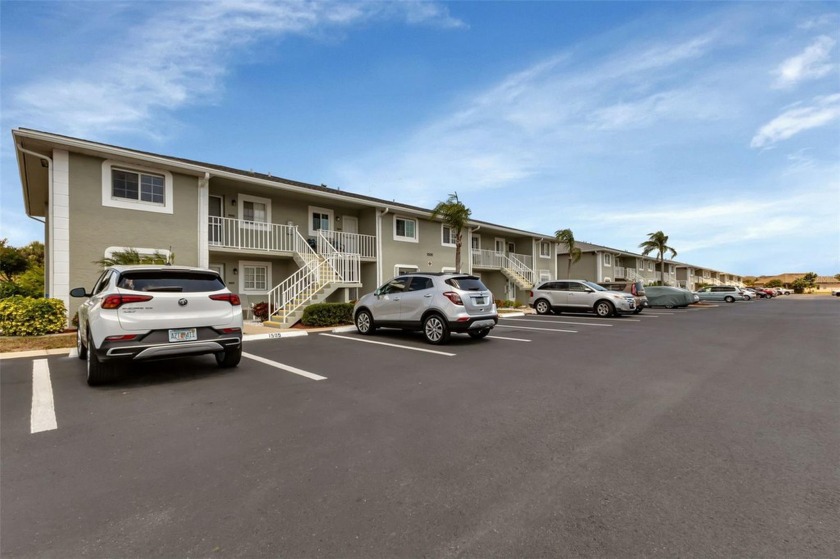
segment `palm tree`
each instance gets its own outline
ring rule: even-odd
[[[174,260],[174,254],[168,256],[158,251],[152,254],[140,253],[135,248],[128,248],[122,251],[114,251],[111,256],[100,260],[94,261],[95,264],[105,267],[116,265],[149,264],[171,264]]]
[[[649,239],[638,246],[643,249],[642,255],[646,256],[654,251],[658,251],[658,257],[660,264],[660,284],[664,286],[664,257],[666,252],[670,252],[672,258],[677,256],[676,250],[666,245],[670,237],[666,235],[661,231],[648,234]]]
[[[441,218],[443,222],[450,230],[450,235],[454,235],[455,253],[455,265],[456,273],[460,273],[461,269],[461,253],[463,236],[462,231],[467,228],[471,212],[458,198],[457,192],[449,195],[447,201],[438,203],[432,211],[432,218]]]
[[[582,254],[581,249],[575,246],[576,242],[572,230],[567,228],[568,229],[557,230],[555,233],[555,238],[558,243],[566,246],[568,253],[568,262],[567,277],[571,277],[571,269],[572,265],[580,260]]]

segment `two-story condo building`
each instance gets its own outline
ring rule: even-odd
[[[287,326],[298,320],[305,305],[320,301],[349,301],[396,275],[408,271],[454,271],[454,232],[431,217],[431,210],[258,173],[27,129],[12,131],[27,215],[45,222],[46,295],[64,300],[71,317],[80,302],[69,298],[70,288],[93,285],[102,267],[96,262],[126,249],[172,256],[176,264],[209,267],[219,271],[232,291],[241,294],[244,308],[258,301],[268,302],[275,322]],[[461,271],[479,275],[497,298],[527,302],[528,291],[536,281],[557,276],[556,244],[553,237],[475,220],[464,233]]]

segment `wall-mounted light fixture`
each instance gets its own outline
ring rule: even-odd
[[[236,276],[238,275],[238,270],[237,268],[233,268],[233,275]]]
[[[231,206],[236,206],[237,203],[236,199],[231,199]]]

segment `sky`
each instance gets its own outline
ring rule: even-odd
[[[455,191],[476,219],[549,235],[569,227],[578,239],[636,253],[650,232],[664,231],[679,261],[745,276],[808,271],[834,276],[840,268],[840,2],[272,2],[260,0],[216,2],[48,2],[0,1],[0,236],[16,247],[43,238],[43,226],[25,215],[10,130],[23,127],[248,170],[429,208]]]

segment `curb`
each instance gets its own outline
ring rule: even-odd
[[[34,350],[2,353],[0,353],[0,360],[5,359],[32,357],[39,357],[53,355],[69,355],[70,352],[76,348],[67,348],[61,348],[41,350]]]

